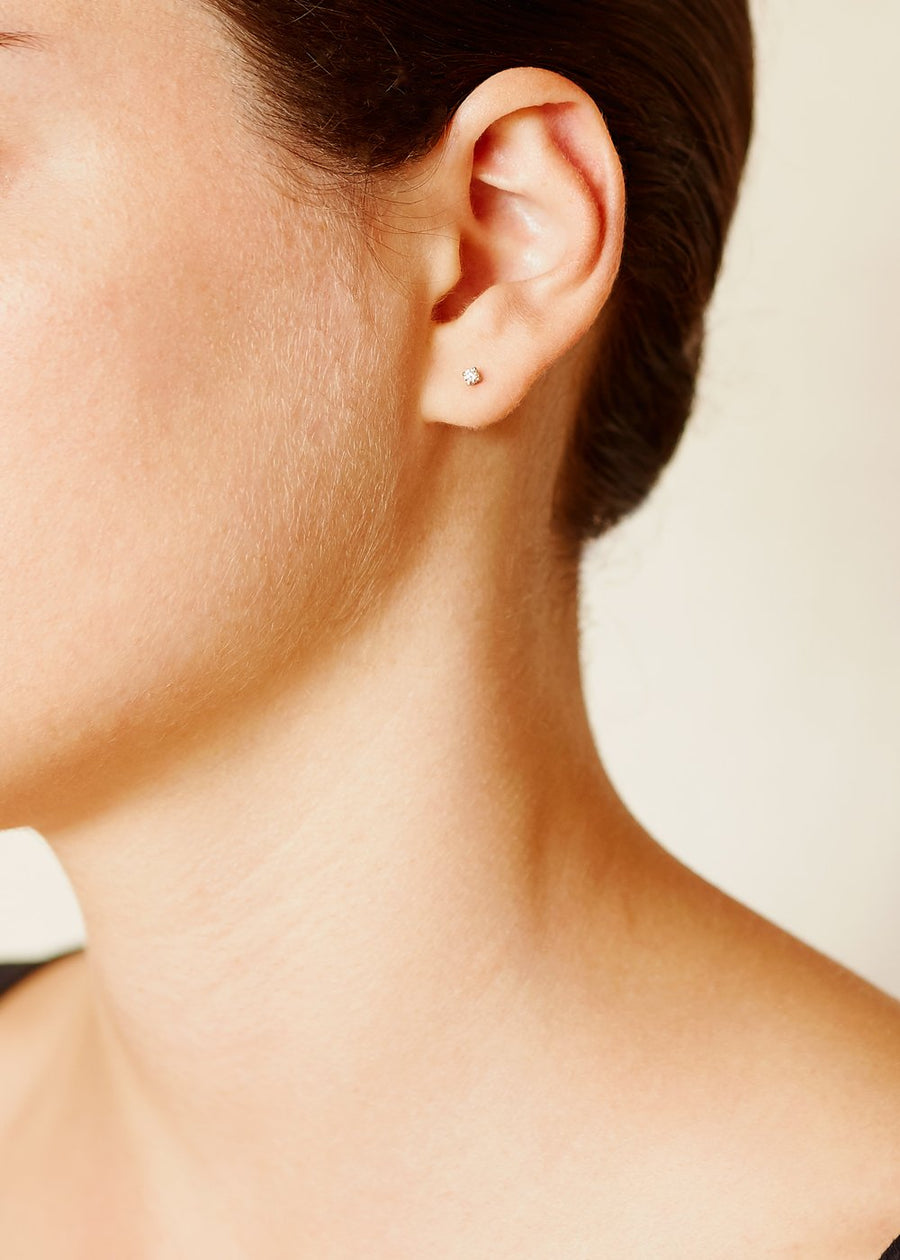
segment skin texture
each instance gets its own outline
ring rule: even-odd
[[[370,249],[310,176],[309,197],[289,196],[242,111],[237,56],[205,8],[172,0],[10,0],[2,27],[39,33],[40,42],[0,48],[0,355],[0,505],[3,630],[0,645],[0,826],[35,825],[58,853],[83,908],[89,951],[26,980],[3,1004],[0,1034],[0,1235],[17,1259],[388,1257],[734,1255],[872,1260],[900,1228],[900,1017],[897,1004],[703,882],[647,834],[617,795],[599,759],[582,698],[574,591],[548,536],[550,493],[590,336],[615,278],[625,223],[622,172],[600,113],[572,83],[537,68],[510,70],[481,84],[460,109],[439,151],[387,187]],[[485,380],[469,389],[460,372],[474,363]]]

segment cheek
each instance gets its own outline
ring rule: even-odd
[[[0,590],[8,617],[5,643],[34,644],[34,625],[44,625],[43,643],[64,606],[71,629],[103,634],[116,599],[120,616],[143,625],[145,613],[182,573],[181,588],[190,589],[191,571],[204,555],[203,527],[217,507],[208,490],[229,473],[215,464],[229,449],[236,460],[241,454],[221,438],[228,419],[216,405],[222,398],[212,391],[216,363],[201,302],[188,274],[166,278],[155,256],[115,250],[115,232],[82,234],[82,255],[73,258],[66,241],[45,237],[29,241],[0,281],[0,356],[6,384],[0,404],[0,516],[6,545],[0,565]]]
[[[333,553],[340,543],[348,473],[344,447],[354,442],[336,364],[358,372],[355,355],[341,354],[341,338],[354,341],[354,310],[330,295],[332,283],[311,240],[301,294],[286,287],[252,213],[209,229],[198,213],[141,217],[133,205],[128,216],[97,211],[74,226],[47,223],[24,234],[0,278],[0,355],[4,378],[0,409],[0,748],[11,751],[0,763],[0,808],[27,801],[14,785],[40,779],[40,766],[77,766],[132,727],[166,729],[215,690],[264,665],[266,627],[298,617],[297,599],[321,590],[321,574],[340,572]],[[0,817],[0,826],[34,821],[32,817]]]

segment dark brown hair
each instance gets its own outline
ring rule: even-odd
[[[513,65],[545,67],[569,78],[591,96],[603,115],[622,164],[626,190],[626,230],[620,269],[604,312],[605,326],[556,485],[555,522],[564,555],[577,556],[583,543],[609,529],[644,500],[677,447],[691,410],[704,339],[704,313],[718,275],[752,132],[754,103],[754,47],[747,0],[335,0],[203,0],[235,38],[260,92],[267,131],[284,149],[349,182],[396,170],[429,152],[466,96],[489,75]]]

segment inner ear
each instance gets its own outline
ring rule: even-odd
[[[432,313],[432,321],[439,324],[449,322],[461,315],[474,298],[490,284],[494,282],[488,256],[475,248],[468,233],[464,232],[461,237],[459,253],[460,279],[453,289],[435,304]],[[473,176],[469,188],[469,202],[473,218],[480,222],[487,212],[485,200],[490,191],[475,174],[491,142],[489,127],[477,140],[473,148]]]
[[[554,211],[552,195],[545,194],[545,184],[553,178],[554,164],[563,156],[546,131],[546,118],[560,111],[543,105],[538,112],[531,106],[508,115],[487,127],[474,144],[467,197],[470,214],[460,226],[459,272],[456,284],[432,308],[432,322],[443,325],[459,317],[482,292],[497,284],[529,279],[557,265],[568,243],[564,217]]]

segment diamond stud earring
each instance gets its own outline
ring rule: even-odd
[[[462,376],[467,385],[474,385],[478,383],[483,379],[478,367],[469,367],[463,371]]]

